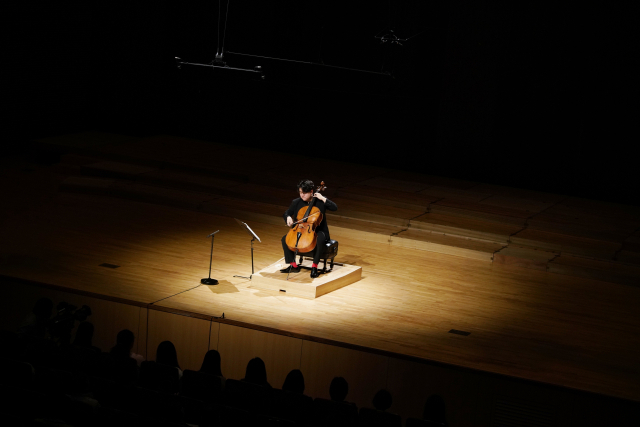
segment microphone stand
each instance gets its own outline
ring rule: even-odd
[[[250,280],[251,280],[254,273],[254,258],[253,253],[254,249],[253,247],[254,241],[257,239],[260,243],[261,241],[259,238],[247,224],[235,218],[233,219],[243,228],[247,231],[252,238],[251,243],[251,256],[252,268],[252,272],[251,276],[247,277],[245,276],[235,275],[232,277],[237,277],[244,278]]]
[[[206,237],[211,237],[211,244],[210,263],[209,276],[210,277],[201,279],[201,283],[203,284],[210,285],[217,285],[219,280],[213,279],[211,277],[212,255],[214,239],[214,235],[220,231],[218,230],[209,235]]]

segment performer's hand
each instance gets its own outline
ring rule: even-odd
[[[289,215],[287,218],[287,224],[290,228],[292,226],[294,221],[293,220]]]
[[[325,197],[319,193],[315,193],[314,196],[315,197],[323,201],[324,202],[326,202],[326,197]]]

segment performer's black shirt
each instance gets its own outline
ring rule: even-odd
[[[325,214],[326,210],[333,211],[337,211],[337,205],[332,201],[327,198],[325,202],[316,198],[315,201],[315,206],[319,208],[323,216],[322,222],[317,226],[316,231],[318,232],[322,231],[325,235],[328,242],[330,238],[327,222],[327,219]],[[308,207],[309,203],[304,201],[298,197],[292,201],[291,205],[284,214],[283,217],[286,224],[287,217],[291,216],[295,223],[298,212],[300,209]]]

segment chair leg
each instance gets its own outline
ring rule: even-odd
[[[323,261],[323,268],[322,272],[323,274],[327,272],[327,268],[326,270],[327,265],[327,261],[326,257]]]

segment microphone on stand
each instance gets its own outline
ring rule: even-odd
[[[219,280],[213,279],[211,277],[212,255],[214,238],[214,235],[220,231],[221,230],[218,230],[208,235],[207,238],[211,236],[211,244],[210,263],[209,276],[210,277],[201,279],[201,283],[203,284],[210,285],[217,285]]]

